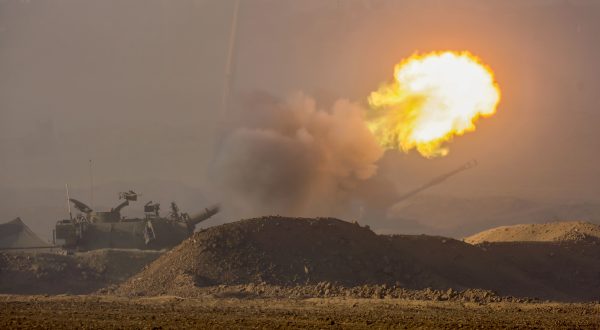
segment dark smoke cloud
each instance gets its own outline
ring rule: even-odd
[[[264,95],[255,95],[243,101],[242,110],[232,115],[233,127],[224,140],[215,159],[213,171],[218,190],[222,191],[224,203],[245,215],[271,213],[291,215],[331,214],[333,210],[358,183],[372,176],[377,170],[376,161],[382,156],[383,152],[368,129],[363,119],[363,108],[346,100],[337,100],[330,109],[320,109],[314,99],[301,93],[297,93],[283,100]]]

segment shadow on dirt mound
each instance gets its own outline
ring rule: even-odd
[[[308,219],[304,218],[264,217],[235,222],[203,230],[164,255],[119,287],[116,293],[128,295],[155,295],[166,294],[189,295],[199,288],[217,285],[263,284],[287,286],[310,285],[327,282],[348,287],[353,286],[383,284],[412,289],[431,288],[441,290],[450,288],[461,290],[472,288],[491,290],[503,295],[563,300],[581,300],[596,299],[599,295],[598,279],[590,275],[577,283],[577,291],[570,285],[559,285],[555,279],[540,275],[560,266],[560,262],[546,264],[545,268],[538,269],[528,264],[527,257],[538,258],[538,249],[523,244],[517,254],[522,259],[515,259],[505,250],[482,246],[475,246],[449,238],[428,236],[375,235],[368,227],[331,218]],[[599,260],[600,251],[597,247],[588,249],[589,257],[577,259],[579,269]],[[560,248],[566,256],[578,252],[563,244]],[[568,281],[574,278],[561,278]]]
[[[120,250],[103,249],[71,255],[64,255],[48,253],[0,253],[0,293],[29,294],[84,294],[91,293],[108,286],[120,284],[132,275],[140,271],[144,266],[158,258],[161,252],[154,251]]]

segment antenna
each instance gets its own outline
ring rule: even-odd
[[[234,66],[234,57],[235,53],[236,39],[238,20],[238,15],[240,4],[240,0],[236,0],[233,13],[230,31],[229,42],[229,46],[228,50],[227,59],[225,71],[225,75],[221,105],[222,116],[227,114],[229,108],[229,99],[231,92],[233,82]]]
[[[90,185],[90,205],[93,210],[94,207],[94,200],[93,181],[93,172],[92,161],[90,158],[89,163],[89,167]]]
[[[68,184],[65,184],[66,192],[66,200],[68,213],[71,220],[73,219],[72,216],[70,201],[69,191],[69,187]]]
[[[241,0],[235,0],[234,4],[230,30],[228,46],[222,91],[220,109],[213,148],[213,152],[217,154],[224,139],[229,113],[231,92],[233,88],[233,84],[235,67],[235,53],[238,24],[239,11],[241,4]]]

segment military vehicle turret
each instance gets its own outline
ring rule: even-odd
[[[208,219],[219,212],[219,206],[214,206],[207,208],[202,212],[193,216],[180,212],[178,206],[172,201],[168,217],[160,217],[160,205],[151,201],[144,205],[145,218],[126,218],[121,216],[121,210],[129,205],[130,201],[137,201],[138,195],[133,191],[119,193],[119,199],[123,200],[120,204],[108,211],[95,211],[84,203],[72,198],[68,199],[79,212],[75,217],[70,214],[69,219],[59,220],[56,224],[53,235],[55,245],[63,247],[66,251],[85,251],[106,248],[157,250],[166,249],[173,247],[192,235],[197,224]]]

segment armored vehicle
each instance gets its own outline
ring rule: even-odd
[[[207,208],[202,212],[193,216],[180,212],[175,202],[171,202],[170,213],[167,217],[160,217],[160,205],[151,201],[144,205],[145,218],[126,218],[121,216],[121,210],[132,201],[137,201],[138,195],[133,191],[119,193],[119,199],[123,200],[120,204],[108,211],[95,211],[87,205],[75,199],[67,198],[79,212],[75,217],[69,212],[69,219],[59,220],[53,232],[54,245],[63,247],[66,251],[85,251],[103,248],[141,249],[154,250],[167,249],[175,246],[193,234],[196,224],[206,220],[219,212],[219,206],[214,206]]]

